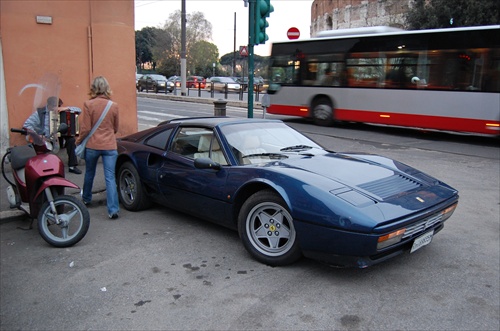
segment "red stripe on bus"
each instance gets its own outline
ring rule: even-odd
[[[287,115],[293,116],[308,117],[309,115],[309,107],[305,106],[301,107],[300,106],[278,105],[271,105],[267,108],[267,112],[272,114]]]
[[[335,109],[335,119],[341,121],[348,121],[389,125],[451,131],[471,132],[476,133],[500,135],[500,121],[491,121],[480,119],[447,117],[409,114],[395,113],[387,113],[372,111],[366,111],[339,109]],[[271,105],[268,109],[268,113],[304,117],[309,117],[308,107],[289,106],[279,105]]]

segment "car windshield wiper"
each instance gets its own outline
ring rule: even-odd
[[[288,156],[278,153],[257,153],[255,154],[251,154],[242,156],[242,158],[257,157],[262,157],[260,156],[269,157],[270,159],[283,158],[288,158]]]
[[[280,151],[295,151],[308,150],[313,148],[313,147],[305,145],[294,145],[296,146],[291,146],[280,149]]]

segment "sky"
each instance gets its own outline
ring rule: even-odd
[[[212,38],[211,42],[219,48],[219,57],[235,50],[239,51],[240,47],[248,45],[248,25],[249,7],[244,7],[244,0],[186,0],[186,14],[198,11],[203,13],[206,20],[212,24]],[[271,0],[274,10],[268,19],[269,26],[266,30],[269,38],[265,45],[254,46],[254,53],[263,56],[269,56],[271,42],[288,41],[287,32],[290,27],[297,27],[301,33],[299,39],[309,38],[311,15],[311,6],[314,0]],[[135,30],[140,30],[145,27],[162,27],[170,14],[177,10],[181,10],[181,0],[135,0]],[[236,48],[234,43],[235,19],[236,12]]]

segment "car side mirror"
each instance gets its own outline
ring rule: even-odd
[[[217,171],[221,169],[221,165],[218,163],[214,161],[209,158],[203,157],[199,158],[197,158],[194,160],[194,164],[195,168],[200,169],[210,169],[215,170]]]

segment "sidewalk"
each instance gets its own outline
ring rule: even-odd
[[[25,213],[15,208],[11,210],[9,204],[7,197],[7,188],[9,184],[7,182],[2,176],[0,180],[0,222],[8,221],[20,217],[25,217]],[[102,193],[106,190],[103,169],[101,158],[99,160],[96,171],[93,188],[93,194],[92,203],[95,205],[100,205],[101,203],[105,203],[106,197],[105,193]],[[83,173],[79,175],[72,173],[70,173],[67,164],[67,156],[66,149],[61,149],[57,155],[60,157],[64,164],[65,168],[65,178],[78,185],[83,190],[84,175],[85,173],[85,161],[80,159],[78,167]],[[66,188],[65,193],[69,195],[73,195],[80,199],[81,199],[80,190],[68,188]],[[7,176],[11,176],[10,169],[10,165],[6,165],[6,172]]]
[[[217,99],[188,96],[181,96],[169,94],[160,94],[138,92],[137,96],[139,97],[170,100],[187,102],[213,104],[216,101],[222,100],[227,102],[226,106],[230,106],[243,108],[247,108],[248,104],[247,101],[240,101],[224,99]],[[19,217],[24,217],[25,213],[17,209],[10,209],[6,191],[8,184],[3,175],[0,181],[0,222],[10,220]],[[106,198],[105,193],[102,193],[106,190],[102,163],[101,158],[97,167],[93,188],[93,205],[100,205],[106,202]],[[85,161],[79,160],[78,168],[82,170],[82,174],[78,175],[69,172],[67,164],[67,154],[65,149],[61,149],[57,155],[62,159],[65,167],[65,174],[66,178],[83,189],[83,185],[85,170]],[[74,195],[80,200],[80,190],[72,189],[67,188],[64,193]],[[261,109],[261,102],[254,102],[254,107]],[[6,165],[7,172],[10,176],[10,166]]]

